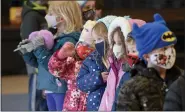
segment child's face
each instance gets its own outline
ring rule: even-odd
[[[94,31],[93,29],[92,34],[93,39],[94,37],[95,43],[99,43],[105,40],[104,39],[104,38],[98,35],[94,32]]]
[[[121,39],[122,37],[119,36],[118,32],[115,32],[113,36],[113,44],[114,42],[113,47],[113,52],[115,56],[117,59],[121,59],[125,53],[125,49],[123,44],[124,44]]]
[[[135,63],[137,63],[139,61],[138,54],[138,52],[136,48],[136,45],[134,40],[127,40],[126,44],[127,50],[127,61],[131,68]]]
[[[127,43],[127,50],[128,54],[129,54],[133,55],[138,56],[138,51],[137,51],[135,42],[133,40],[133,43]]]
[[[175,51],[174,46],[168,46],[163,48],[157,49],[148,54],[148,56],[147,61],[148,61],[154,65],[158,66],[165,69],[169,69],[174,65],[176,58],[176,49]]]
[[[122,46],[122,39],[121,41],[119,34],[118,36],[118,32],[115,32],[113,39],[114,43],[115,44],[121,46]]]
[[[59,24],[57,23],[60,23],[62,19],[59,15],[58,17],[58,13],[57,15],[51,8],[49,8],[48,13],[45,18],[46,18],[46,19],[48,23],[50,28],[52,26],[53,27],[57,25]]]
[[[83,8],[82,7],[82,12],[84,21],[90,20],[94,20],[95,18],[95,1],[87,1],[87,2]]]

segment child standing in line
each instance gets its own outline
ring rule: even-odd
[[[175,43],[176,45],[177,39],[173,33],[167,28],[165,20],[158,14],[154,14],[154,22],[147,23],[140,27],[139,28],[137,24],[133,24],[133,29],[130,35],[135,40],[139,58],[145,61],[145,63],[144,64],[140,63],[136,63],[133,67],[134,71],[131,70],[131,76],[132,78],[125,83],[121,88],[119,93],[118,98],[116,109],[116,110],[121,111],[143,111],[141,110],[148,111],[161,110],[163,109],[164,99],[165,96],[169,86],[182,74],[180,69],[175,66],[174,65],[176,57],[176,52],[174,48]],[[136,65],[140,64],[140,66],[139,67]]]
[[[87,21],[81,34],[79,41],[76,45],[76,49],[74,45],[74,44],[68,42],[58,51],[54,53],[49,62],[49,71],[56,77],[60,77],[58,78],[63,79],[67,82],[68,90],[67,90],[64,102],[64,106],[63,110],[68,111],[85,111],[86,109],[86,93],[82,92],[77,88],[76,83],[76,77],[81,66],[81,62],[93,51],[94,51],[94,44],[93,46],[94,40],[91,35],[91,31],[96,22],[94,21],[89,21],[91,20]]]
[[[70,42],[74,44],[75,45],[78,41],[80,36],[80,32],[82,27],[82,18],[80,8],[77,2],[75,1],[49,1],[49,8],[48,13],[45,17],[49,27],[55,27],[57,28],[57,32],[55,36],[56,37],[54,43],[54,44],[51,50],[48,50],[45,45],[44,39],[42,36],[38,36],[26,42],[25,41],[24,39],[21,45],[30,45],[29,48],[33,53],[32,55],[25,53],[23,56],[25,61],[29,64],[36,63],[39,67],[39,69],[43,69],[46,71],[36,77],[39,79],[37,85],[39,89],[44,90],[46,95],[47,104],[49,111],[62,111],[63,109],[63,104],[67,87],[67,82],[63,80],[55,77],[49,73],[48,68],[48,63],[50,58],[53,54],[55,52],[61,48],[66,42]],[[32,43],[31,45],[29,44]]]
[[[81,61],[85,59],[94,49],[89,46],[86,44],[82,43],[78,43],[78,44],[75,49],[75,45],[69,42],[68,42],[64,44],[64,45],[59,51],[55,52],[51,58],[50,59],[48,67],[49,67],[49,71],[56,77],[63,79],[67,82],[68,89],[66,93],[64,102],[63,109],[65,111],[85,111],[86,109],[86,93],[81,92],[77,87],[76,84],[76,78],[79,70],[81,66]]]
[[[106,81],[108,76],[109,68],[109,64],[107,60],[109,47],[108,44],[108,37],[107,39],[108,33],[108,28],[113,19],[117,18],[115,17],[117,16],[107,16],[107,17],[100,19],[93,28],[92,31],[92,35],[95,41],[95,46],[96,50],[92,53],[83,61],[82,66],[78,74],[77,81],[77,85],[80,90],[84,92],[88,93],[87,104],[87,111],[97,111],[99,108],[100,102],[106,86]]]
[[[132,25],[134,22],[140,25],[141,25],[146,22],[136,19],[132,19],[126,16],[124,17],[118,17],[115,19],[113,21],[110,25],[108,34],[109,34],[108,36],[110,48],[112,51],[112,56],[108,58],[111,65],[111,69],[108,76],[107,82],[107,86],[104,93],[99,110],[100,111],[111,111],[115,98],[116,94],[116,90],[118,87],[121,79],[124,77],[124,81],[129,80],[129,76],[124,72],[127,72],[123,69],[122,65],[126,63],[127,61],[127,52],[126,43],[125,41],[127,38],[128,33],[130,33],[132,29]]]

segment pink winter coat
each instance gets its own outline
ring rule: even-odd
[[[112,65],[111,64],[111,69],[109,73],[109,75],[107,79],[107,85],[105,91],[103,95],[99,109],[99,111],[111,111],[115,96],[116,92],[116,89],[119,84],[120,81],[122,76],[123,76],[124,72],[122,69],[122,67],[120,65],[123,63],[121,62],[116,62],[115,64],[114,62],[114,65]],[[113,63],[113,59],[114,58],[109,58],[109,62],[112,63]],[[113,66],[115,67],[113,68],[112,66]]]

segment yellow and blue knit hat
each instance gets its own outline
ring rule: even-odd
[[[154,22],[150,22],[143,25],[144,26],[138,27],[138,25],[137,24],[133,24],[133,29],[131,33],[129,34],[135,39],[136,43],[136,47],[139,53],[139,58],[141,58],[142,59],[144,54],[147,54],[151,52],[156,49],[165,47],[171,45],[176,44],[177,40],[177,39],[173,32],[166,26],[166,22],[165,21],[160,14],[154,14]]]

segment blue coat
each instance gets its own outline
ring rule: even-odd
[[[122,77],[118,86],[116,90],[115,99],[112,107],[112,111],[116,111],[116,105],[118,104],[116,104],[118,96],[120,89],[124,84],[124,83],[130,79],[131,77],[129,72],[125,72],[125,73]]]
[[[77,81],[77,85],[80,90],[84,92],[88,93],[87,104],[87,111],[97,111],[99,108],[101,101],[101,99],[103,95],[106,85],[103,80],[101,75],[101,71],[102,72],[108,71],[107,70],[102,61],[102,57],[100,56],[96,50],[88,56],[83,62],[80,70],[78,74]]]
[[[26,62],[27,63],[31,65],[31,66],[38,67],[37,84],[37,89],[44,90],[48,90],[57,93],[65,93],[67,89],[67,83],[63,80],[59,79],[62,84],[62,85],[60,88],[57,84],[56,79],[57,78],[50,74],[50,72],[48,70],[48,64],[49,60],[53,53],[59,49],[63,46],[65,42],[71,42],[75,44],[78,42],[80,35],[80,33],[78,32],[72,32],[74,33],[67,34],[63,34],[56,39],[55,38],[55,43],[52,49],[53,50],[47,50],[45,47],[45,46],[38,47],[36,50],[30,53],[26,53],[23,57]]]

